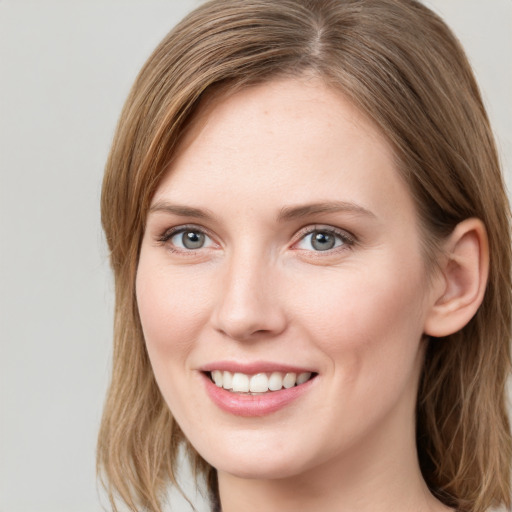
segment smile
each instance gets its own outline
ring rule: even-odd
[[[208,373],[212,381],[218,387],[236,393],[244,393],[257,394],[278,391],[285,389],[289,389],[303,384],[311,379],[315,374],[308,372],[297,373],[293,372],[286,372],[258,373],[253,375],[237,372],[234,373],[229,371],[214,370]]]
[[[206,393],[217,407],[223,411],[232,415],[246,417],[260,417],[274,413],[286,407],[297,400],[302,396],[309,394],[319,381],[317,372],[296,368],[287,367],[275,368],[280,365],[260,363],[242,365],[229,363],[217,363],[206,368],[202,367],[200,374],[204,383]]]

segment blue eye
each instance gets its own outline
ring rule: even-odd
[[[297,248],[304,250],[323,251],[328,251],[344,245],[351,245],[351,240],[348,236],[333,230],[325,229],[316,229],[306,234],[297,244]]]
[[[210,247],[213,243],[210,237],[200,230],[191,228],[184,228],[165,236],[162,241],[169,241],[174,248],[185,250],[195,250]]]

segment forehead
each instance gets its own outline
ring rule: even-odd
[[[230,197],[245,197],[248,204],[261,199],[299,203],[314,200],[343,200],[361,203],[373,203],[373,207],[389,208],[391,197],[399,195],[401,201],[412,203],[409,192],[399,175],[391,146],[373,123],[348,101],[340,92],[328,87],[317,78],[278,80],[249,88],[211,100],[199,110],[153,200],[178,198],[188,202],[210,199],[208,192],[220,193],[224,201]]]
[[[206,95],[193,116],[179,146],[174,159],[179,158],[190,144],[199,140],[205,142],[219,136],[215,142],[222,145],[232,143],[231,148],[235,147],[245,150],[257,147],[256,140],[246,141],[240,140],[247,134],[257,135],[262,142],[266,135],[275,143],[280,136],[282,146],[286,148],[286,142],[302,138],[312,142],[316,139],[326,140],[325,135],[338,135],[337,145],[343,137],[348,146],[353,138],[362,136],[374,140],[377,146],[389,153],[391,148],[374,123],[358,109],[338,90],[329,86],[320,78],[307,74],[296,77],[276,79],[260,84],[247,86],[241,89],[222,88]]]

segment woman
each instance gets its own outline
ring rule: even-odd
[[[509,211],[492,135],[475,81],[459,43],[440,19],[415,0],[213,0],[194,11],[165,38],[142,69],[125,105],[107,165],[102,198],[102,215],[116,281],[114,368],[98,444],[98,462],[105,475],[113,507],[115,492],[134,510],[160,511],[166,485],[175,482],[177,450],[184,445],[198,474],[206,478],[214,510],[435,511],[451,510],[482,512],[495,505],[510,506],[510,435],[505,402],[505,384],[510,364],[510,262]]]

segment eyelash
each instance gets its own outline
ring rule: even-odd
[[[295,250],[301,250],[307,252],[317,253],[319,256],[323,253],[330,254],[338,250],[346,250],[352,248],[356,242],[356,238],[348,232],[331,226],[317,225],[310,225],[299,231],[296,236],[297,240],[293,243],[292,248],[304,240],[309,236],[316,232],[333,236],[342,242],[340,245],[324,250],[303,249],[295,248]],[[196,250],[192,249],[187,249],[177,248],[167,243],[176,235],[189,231],[204,235],[210,239],[214,238],[202,227],[194,225],[181,225],[166,230],[163,234],[158,237],[157,241],[162,244],[168,244],[171,252],[176,253],[193,255]],[[205,248],[199,246],[198,250]]]
[[[296,250],[302,250],[315,253],[315,255],[321,255],[322,253],[331,254],[335,251],[351,249],[356,244],[356,238],[348,232],[331,226],[319,225],[314,225],[312,226],[308,226],[299,231],[297,235],[297,241],[293,245],[295,246],[306,239],[309,236],[316,232],[333,236],[341,241],[341,244],[332,248],[323,251],[319,250],[316,251],[311,249],[310,250],[297,248]]]
[[[162,244],[166,244],[175,236],[181,233],[189,232],[193,232],[204,235],[210,239],[214,238],[204,228],[194,225],[181,225],[166,230],[162,235],[158,237],[157,241]],[[185,249],[173,247],[171,244],[168,244],[171,252],[183,254],[188,254],[192,255],[196,251],[193,249]]]

